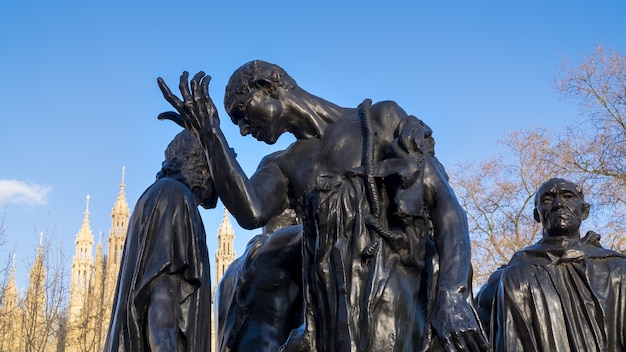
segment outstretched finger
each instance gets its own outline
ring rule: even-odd
[[[194,104],[194,108],[198,110],[199,113],[206,111],[206,107],[208,98],[208,94],[204,94],[203,91],[202,83],[207,76],[202,70],[195,75],[191,81],[191,88],[193,96]]]
[[[209,91],[208,87],[210,82],[212,78],[210,75],[207,75],[203,77],[200,84],[201,88],[201,90],[200,95],[201,93],[203,97],[208,97],[209,95]]]
[[[161,77],[158,77],[157,80],[158,85],[164,97],[176,110],[180,111],[184,104],[183,103],[177,96],[173,94],[167,85]]]
[[[188,126],[186,126],[186,122],[182,117],[181,115],[175,112],[169,111],[167,112],[160,113],[157,118],[160,120],[170,120],[174,122],[180,126],[184,128],[188,128]]]
[[[205,75],[206,74],[202,71],[199,71],[199,72],[195,74],[190,83],[191,85],[191,90],[194,97],[195,98],[197,90],[198,92],[199,90],[199,86],[202,79]]]
[[[184,102],[186,103],[190,101],[192,97],[191,96],[189,88],[189,84],[188,80],[189,74],[186,70],[180,75],[179,89]]]
[[[202,97],[203,105],[203,109],[208,113],[210,118],[217,117],[216,109],[212,100],[209,95],[209,89],[208,87],[212,76],[208,75],[203,77],[200,83],[199,96]]]

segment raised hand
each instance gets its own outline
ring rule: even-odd
[[[167,119],[173,121],[182,127],[190,130],[199,137],[203,131],[219,128],[219,119],[217,111],[213,102],[209,95],[208,88],[211,77],[202,71],[198,72],[189,83],[188,79],[189,73],[185,71],[180,78],[179,88],[182,96],[182,100],[173,94],[163,79],[159,77],[157,81],[165,99],[178,111],[176,112],[170,111],[159,114],[158,118],[161,120]]]

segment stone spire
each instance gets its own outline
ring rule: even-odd
[[[94,280],[93,289],[97,292],[101,292],[103,286],[104,280],[104,270],[105,266],[102,242],[102,231],[99,234],[99,240],[96,247],[96,253],[94,265]]]
[[[71,321],[80,315],[80,310],[87,296],[91,280],[91,275],[93,267],[92,250],[94,241],[89,222],[89,195],[86,196],[86,208],[82,225],[76,237],[76,251],[72,265],[72,280],[70,290],[70,295],[69,320]]]
[[[37,256],[30,271],[29,278],[30,276],[29,286],[26,293],[25,302],[25,306],[24,308],[34,320],[33,324],[44,324],[45,307],[46,301],[45,286],[46,272],[44,264],[43,237],[43,233],[40,233],[40,242]]]
[[[90,304],[88,308],[91,312],[91,322],[94,326],[87,333],[92,337],[95,345],[95,350],[102,351],[104,346],[104,337],[108,328],[108,323],[110,318],[111,308],[105,305],[103,301],[105,293],[106,278],[105,275],[105,265],[102,242],[103,233],[100,232],[95,256],[93,276],[93,282],[89,296]],[[66,348],[66,352],[70,352]]]
[[[112,310],[114,295],[121,263],[121,260],[131,213],[126,199],[125,190],[125,167],[122,167],[122,175],[117,198],[112,210],[111,215],[112,223],[108,238],[106,262],[104,268],[105,273],[104,278],[102,304],[104,311],[109,312]],[[106,314],[102,320],[102,326],[105,332],[108,327],[110,318],[110,314]]]
[[[77,248],[81,244],[89,244],[89,252],[83,252],[79,253],[81,258],[91,257],[91,248],[93,244],[93,235],[90,227],[89,216],[90,215],[89,210],[89,203],[90,197],[88,194],[86,197],[86,207],[82,224],[76,238],[76,242]]]
[[[125,167],[122,167],[122,177],[120,185],[120,188],[117,199],[113,207],[111,216],[113,217],[120,214],[122,219],[127,216],[129,217],[129,207],[126,199],[125,192],[125,185],[124,181],[125,173]]]
[[[216,269],[216,283],[219,283],[227,268],[235,259],[234,242],[234,231],[230,222],[228,210],[224,207],[224,213],[222,221],[217,234],[218,246],[215,259]]]
[[[4,314],[9,314],[14,311],[17,307],[19,295],[15,279],[15,253],[13,253],[12,260],[12,266],[10,274],[9,279],[6,285],[3,289],[2,299],[0,311]]]
[[[15,253],[13,253],[12,266],[8,282],[3,289],[2,296],[2,300],[0,308],[0,345],[2,346],[0,349],[8,351],[19,351],[21,346],[18,338],[16,338],[16,332],[20,332],[23,321],[23,312],[20,305],[20,299],[15,279]]]
[[[217,234],[218,243],[215,258],[216,287],[213,288],[212,303],[215,296],[215,289],[219,283],[228,267],[235,260],[234,243],[234,231],[230,221],[228,210],[224,207],[224,215]],[[217,329],[215,322],[215,304],[211,304],[211,325],[214,329],[211,329],[212,348],[212,352],[217,351],[216,329]]]
[[[108,243],[107,266],[107,275],[117,280],[117,275],[119,271],[119,267],[130,216],[130,211],[125,194],[125,185],[124,181],[125,173],[125,167],[122,167],[122,178],[119,192],[111,213],[112,223],[111,229],[109,233]]]

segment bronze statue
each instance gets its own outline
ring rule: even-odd
[[[155,182],[144,192],[138,200],[132,214],[124,248],[114,302],[111,321],[104,349],[111,352],[174,351],[210,351],[211,346],[210,329],[211,285],[208,254],[203,224],[197,207],[215,208],[217,198],[203,151],[194,135],[185,130],[177,135],[166,149],[164,162]]]
[[[567,180],[556,178],[544,183],[536,193],[534,218],[543,225],[543,237],[535,244],[517,252],[507,265],[497,270],[477,296],[479,310],[485,326],[489,328],[493,349],[497,351],[625,351],[626,345],[626,256],[602,247],[599,242],[599,235],[591,231],[581,240],[580,225],[588,216],[590,207],[585,201],[581,187]]]
[[[344,108],[306,92],[279,66],[258,60],[242,65],[230,78],[224,99],[226,110],[243,135],[250,134],[258,140],[272,145],[286,131],[297,138],[288,148],[265,157],[249,179],[236,160],[222,132],[216,109],[208,93],[209,76],[200,71],[189,83],[187,72],[180,79],[181,101],[159,77],[158,82],[165,98],[178,112],[163,113],[158,118],[172,120],[195,133],[205,149],[217,194],[242,227],[250,229],[261,227],[285,209],[293,209],[303,225],[302,249],[304,320],[281,347],[281,351],[416,351],[420,350],[483,351],[487,346],[472,303],[470,249],[466,216],[449,185],[444,168],[435,157],[432,131],[421,120],[409,115],[394,102],[386,101],[373,104],[367,99],[357,108]]]
[[[302,323],[303,304],[302,299],[302,228],[299,224],[280,228],[275,231],[255,236],[248,244],[244,254],[231,263],[219,283],[215,297],[217,334],[216,346],[218,351],[229,352],[276,352],[288,337],[290,332]]]

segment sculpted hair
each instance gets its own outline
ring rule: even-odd
[[[234,72],[231,76],[225,90],[224,103],[225,109],[235,124],[242,118],[245,109],[245,105],[254,94],[255,90],[267,90],[271,95],[272,91],[271,87],[267,87],[266,83],[269,82],[277,86],[287,89],[291,89],[297,86],[295,81],[284,69],[277,65],[260,60],[254,60],[243,65]]]
[[[202,173],[209,169],[204,152],[196,137],[188,130],[183,130],[172,140],[165,151],[165,160],[163,161],[161,170],[157,174],[156,178],[169,177],[175,178],[189,186],[201,183],[203,179]]]

